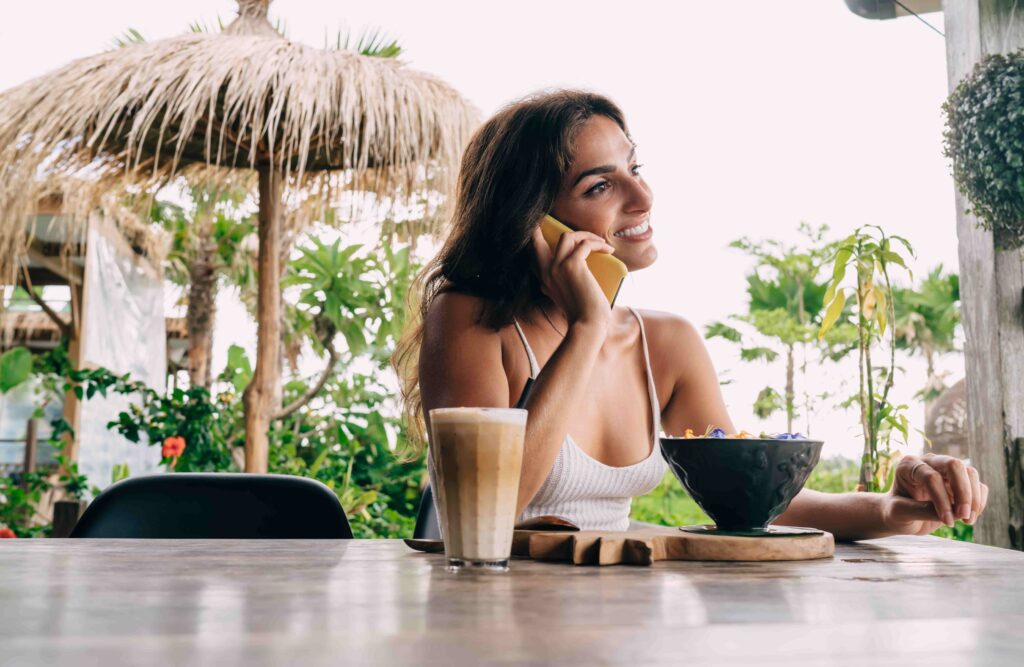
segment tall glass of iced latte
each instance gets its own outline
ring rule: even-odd
[[[430,410],[430,454],[434,468],[441,527],[449,570],[472,568],[506,570],[510,556],[524,444],[527,411],[518,409],[488,408],[444,408]]]

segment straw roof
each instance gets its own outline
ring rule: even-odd
[[[361,189],[383,197],[412,192],[424,178],[433,179],[433,189],[449,192],[463,146],[476,123],[477,113],[455,90],[434,76],[412,70],[396,59],[367,57],[350,51],[312,48],[281,37],[266,20],[268,0],[239,0],[239,17],[220,34],[194,33],[158,41],[134,44],[77,60],[0,94],[0,280],[10,279],[29,238],[22,223],[41,193],[72,176],[77,181],[76,193],[63,192],[66,202],[75,195],[89,207],[89,189],[98,195],[114,183],[151,191],[167,183],[190,164],[247,168],[269,165],[284,172],[288,196],[327,202],[342,189]],[[329,179],[311,173],[326,170],[345,170],[347,178]]]

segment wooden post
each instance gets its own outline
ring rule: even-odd
[[[268,434],[272,413],[279,407],[275,404],[280,378],[280,289],[280,256],[283,177],[282,171],[272,166],[264,165],[259,167],[258,261],[257,350],[255,371],[244,395],[246,430],[245,455],[245,472],[266,473],[268,464]]]
[[[68,356],[71,367],[79,370],[82,366],[81,343],[84,307],[83,309],[84,287],[83,282],[73,283],[69,281],[69,287],[71,294],[72,317],[68,342]],[[64,435],[65,443],[64,453],[69,463],[78,461],[79,455],[79,435],[81,402],[72,391],[66,391],[64,397],[64,404],[63,417],[73,429],[73,433]]]
[[[975,528],[976,542],[1024,550],[1024,469],[1020,463],[1024,451],[1024,315],[1021,310],[1024,293],[1024,249],[996,250],[991,232],[978,228],[976,219],[964,211],[970,205],[958,191],[956,199],[966,369],[970,457],[990,490],[987,509]],[[949,87],[951,91],[984,55],[1013,51],[1024,46],[1024,7],[1015,0],[948,0],[944,3]]]
[[[23,462],[23,473],[35,473],[38,441],[37,426],[36,419],[31,418],[27,420],[26,429],[26,433],[25,448]]]
[[[69,537],[71,533],[85,509],[87,505],[86,501],[72,499],[70,500],[59,500],[54,503],[53,525],[52,530],[51,537],[56,538],[64,538]]]

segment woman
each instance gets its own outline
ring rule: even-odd
[[[652,490],[667,470],[658,445],[658,431],[681,435],[688,427],[700,432],[709,424],[736,431],[724,405],[716,373],[697,329],[681,316],[616,306],[612,310],[584,261],[590,253],[611,252],[633,272],[651,265],[657,257],[650,220],[654,196],[645,181],[622,113],[611,100],[588,92],[566,90],[534,95],[504,108],[477,131],[463,155],[451,231],[441,251],[421,275],[420,323],[399,346],[395,364],[403,375],[405,407],[411,424],[439,406],[516,406],[529,379],[534,379],[523,406],[529,413],[517,511],[521,519],[548,514],[565,516],[586,529],[628,529],[631,498]],[[804,489],[778,520],[780,524],[818,527],[848,541],[897,534],[926,534],[958,518],[972,524],[985,507],[987,489],[974,469],[952,457],[929,455],[904,457],[898,465],[892,490],[885,494],[826,494]],[[539,221],[547,213],[571,227],[552,253],[539,233]]]

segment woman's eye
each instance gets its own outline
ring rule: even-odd
[[[639,175],[639,170],[644,166],[641,164],[636,164],[631,169],[634,175]]]
[[[604,191],[607,187],[609,185],[609,181],[601,181],[585,192],[586,196],[587,195],[597,194]]]

